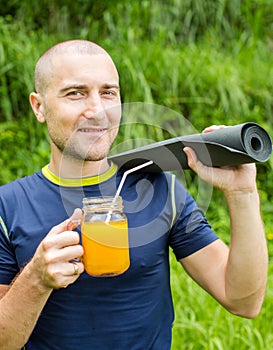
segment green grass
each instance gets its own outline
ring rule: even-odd
[[[268,287],[263,307],[259,316],[254,319],[246,319],[232,315],[223,308],[210,296],[191,280],[174,257],[171,257],[171,266],[172,272],[171,279],[175,310],[175,320],[173,328],[173,339],[172,350],[187,350],[191,349],[200,350],[229,350],[233,349],[244,350],[272,350],[273,346],[273,335],[271,331],[272,324],[273,310],[272,306],[273,302],[273,263],[270,264]]]

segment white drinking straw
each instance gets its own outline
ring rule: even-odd
[[[130,169],[124,172],[123,176],[120,183],[116,193],[114,197],[113,201],[116,201],[121,191],[123,185],[128,174],[129,174],[142,168],[152,164],[153,163],[152,159],[151,161],[149,161],[140,165]]]
[[[145,163],[139,165],[124,172],[122,178],[112,202],[113,203],[116,201],[119,196],[123,185],[127,176],[127,175],[131,173],[154,163],[153,162],[152,160]],[[105,222],[108,223],[109,223],[110,218],[112,213],[112,211],[109,211],[106,218]]]

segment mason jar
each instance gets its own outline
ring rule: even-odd
[[[111,197],[91,197],[89,198],[83,198],[83,218],[81,226],[82,243],[84,250],[83,261],[85,270],[89,275],[99,277],[110,277],[119,275],[126,271],[130,265],[129,243],[128,234],[128,227],[127,218],[123,211],[123,204],[121,196],[117,198]]]

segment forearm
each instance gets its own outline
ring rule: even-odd
[[[249,317],[253,317],[259,312],[264,296],[266,285],[267,276],[268,258],[266,243],[263,224],[260,214],[259,196],[257,191],[253,189],[253,192],[236,191],[226,196],[230,214],[231,234],[229,259],[227,263],[225,279],[226,279],[226,297],[235,313],[239,313]]]
[[[32,270],[32,263],[29,263],[18,276],[10,288],[0,301],[0,350],[8,349],[10,350],[22,348],[27,341],[32,332],[34,327],[41,312],[53,289],[46,288],[41,286],[38,279],[35,278],[35,274]]]

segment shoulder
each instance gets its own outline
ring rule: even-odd
[[[0,186],[0,190],[3,191],[7,190],[14,187],[19,186],[22,184],[26,184],[30,182],[34,181],[42,177],[43,177],[41,170],[32,174],[15,180],[6,184]]]
[[[30,175],[0,186],[0,199],[2,200],[5,198],[9,198],[7,197],[15,195],[17,196],[23,191],[31,191],[38,186],[39,182],[41,182],[43,177],[41,171],[35,173]]]

